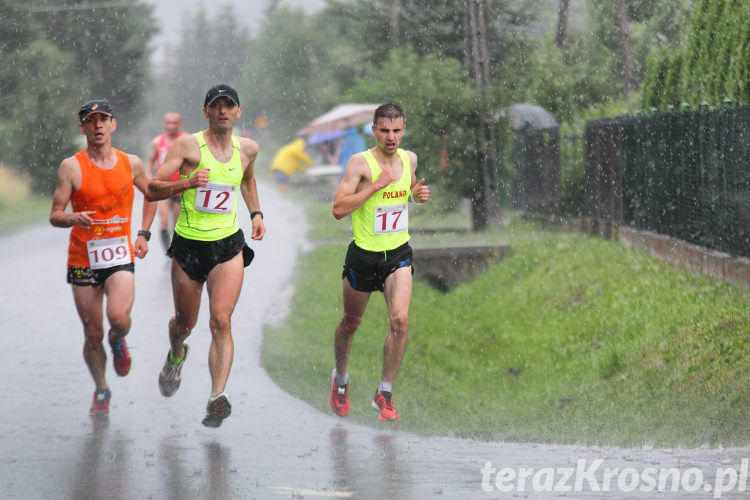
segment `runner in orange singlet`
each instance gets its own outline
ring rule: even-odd
[[[79,109],[79,130],[86,136],[87,148],[61,162],[50,215],[51,225],[58,227],[72,227],[69,246],[67,280],[72,286],[74,301],[84,328],[84,358],[94,380],[96,387],[90,412],[91,416],[108,416],[111,393],[106,382],[106,353],[103,347],[103,301],[107,296],[106,313],[110,328],[108,337],[116,373],[122,377],[129,373],[132,361],[125,339],[131,325],[130,313],[134,300],[134,255],[143,258],[148,251],[149,228],[155,215],[155,203],[144,201],[142,223],[134,245],[131,241],[131,227],[134,184],[145,194],[150,180],[139,157],[124,153],[112,147],[111,136],[117,127],[109,102],[102,100],[91,100]],[[69,202],[73,212],[65,212]]]
[[[184,134],[181,130],[182,124],[181,115],[175,112],[165,113],[163,124],[164,132],[151,141],[151,154],[148,163],[148,171],[150,176],[154,177],[156,170],[162,165],[169,149],[176,139]],[[160,220],[160,235],[165,251],[169,248],[175,223],[179,216],[180,208],[179,204],[180,200],[180,194],[165,200],[161,200],[157,202],[157,208]],[[177,172],[168,180],[172,181],[179,180],[179,173]]]

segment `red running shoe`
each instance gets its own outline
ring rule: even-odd
[[[119,376],[127,376],[132,366],[132,360],[125,338],[121,338],[119,342],[113,342],[109,336],[109,343],[112,350],[114,367],[116,372]]]
[[[348,397],[348,384],[338,386],[332,373],[333,385],[329,400],[333,412],[342,417],[347,416],[350,410],[350,403]]]
[[[204,426],[216,428],[220,426],[225,418],[229,417],[231,413],[231,405],[225,393],[223,392],[209,398],[207,406],[207,412],[202,422]]]
[[[399,421],[399,415],[396,409],[393,407],[392,396],[390,392],[386,392],[378,393],[376,392],[372,405],[374,409],[380,412],[379,418],[383,421]]]
[[[108,416],[109,410],[109,403],[111,396],[111,392],[108,388],[104,390],[96,390],[94,393],[92,405],[90,409],[90,416],[100,416],[104,417]]]

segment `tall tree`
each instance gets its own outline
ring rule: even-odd
[[[627,0],[615,0],[615,23],[617,30],[620,48],[620,58],[622,66],[622,71],[623,91],[626,99],[635,88],[635,81],[633,71],[632,51],[630,37],[630,29],[628,17],[628,4]]]
[[[364,64],[351,47],[337,42],[329,27],[331,22],[317,16],[307,17],[303,10],[279,7],[269,18],[263,21],[259,31],[249,44],[249,58],[245,65],[247,75],[240,86],[247,99],[250,113],[254,116],[263,116],[269,123],[268,131],[272,132],[264,143],[271,141],[280,144],[288,141],[313,117],[325,111],[340,98],[345,88],[353,83],[358,71],[362,73]]]
[[[562,50],[564,46],[568,23],[569,0],[559,0],[558,17],[555,39],[555,44],[558,49]]]
[[[480,142],[482,182],[472,197],[472,216],[474,229],[484,229],[490,226],[499,226],[500,214],[498,187],[498,169],[494,122],[494,111],[492,85],[490,75],[490,63],[487,45],[486,0],[466,0],[470,38],[469,42],[472,66],[472,72],[475,83],[481,95],[480,122]]]
[[[184,13],[181,21],[180,34],[177,44],[166,51],[166,59],[162,64],[157,75],[159,90],[157,101],[151,103],[152,108],[158,109],[157,123],[161,123],[161,116],[166,112],[173,111],[181,113],[185,130],[194,131],[202,129],[206,123],[202,113],[203,99],[207,90],[215,84],[224,83],[231,85],[239,91],[247,76],[246,69],[248,54],[249,35],[246,29],[240,25],[229,5],[212,16],[203,7]],[[246,95],[240,93],[243,115],[237,126],[243,127],[247,119],[245,113]]]
[[[104,3],[83,3],[78,0],[60,0],[53,2],[39,0],[38,5],[34,10],[34,17],[45,38],[62,50],[73,55],[73,69],[84,78],[85,84],[80,89],[80,99],[99,97],[109,99],[117,113],[120,129],[118,135],[121,146],[129,132],[135,131],[143,111],[141,107],[143,92],[150,82],[149,42],[157,30],[152,6],[136,0],[114,0]]]
[[[354,46],[365,60],[384,60],[392,46],[391,41],[397,38],[400,46],[411,45],[418,54],[423,55],[432,53],[442,57],[464,61],[467,49],[466,40],[467,17],[466,0],[328,0],[322,15],[333,22],[339,39]],[[526,52],[522,57],[528,54],[527,39],[523,29],[535,21],[540,14],[539,2],[532,0],[487,0],[485,8],[487,15],[487,47],[492,69],[498,69],[514,50]],[[399,30],[397,34],[391,33],[395,29]]]
[[[4,62],[0,67],[0,141],[4,146],[0,150],[0,161],[31,174],[32,187],[36,193],[51,195],[56,182],[56,170],[61,160],[75,151],[76,123],[76,109],[80,104],[78,91],[86,82],[75,70],[73,55],[62,50],[46,39],[35,18],[34,8],[38,6],[36,2],[21,2],[9,0],[0,0],[0,54]]]
[[[645,103],[662,109],[670,104],[676,105],[683,101],[694,103],[706,101],[714,105],[720,105],[725,97],[729,97],[735,104],[750,105],[750,88],[747,83],[750,72],[750,4],[743,1],[700,0],[696,5],[691,21],[685,46],[668,54],[663,53],[650,59],[647,82],[643,92],[643,99]]]
[[[483,181],[479,162],[480,154],[475,132],[478,128],[479,106],[480,101],[478,91],[468,80],[467,73],[456,59],[441,59],[433,54],[419,56],[410,46],[392,50],[380,64],[366,64],[364,74],[343,97],[345,102],[397,102],[403,106],[407,119],[403,147],[415,151],[419,158],[419,167],[422,174],[433,186],[440,186],[445,198],[472,197]],[[441,165],[441,151],[445,152],[446,162]]]

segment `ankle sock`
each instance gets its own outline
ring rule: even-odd
[[[173,355],[172,350],[170,347],[169,355],[169,359],[172,364],[177,365],[184,359],[184,353],[183,356],[179,358],[175,358]]]
[[[380,393],[386,392],[391,393],[392,391],[392,383],[381,381],[377,392]]]
[[[338,373],[335,369],[334,372],[334,378],[337,385],[342,386],[347,385],[348,383],[348,379],[349,375],[347,371],[343,376],[338,374]]]

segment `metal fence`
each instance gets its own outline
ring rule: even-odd
[[[668,235],[709,248],[740,256],[750,257],[750,107],[711,110],[685,111],[637,117],[623,117],[590,121],[586,127],[585,181],[586,185],[586,215]]]

